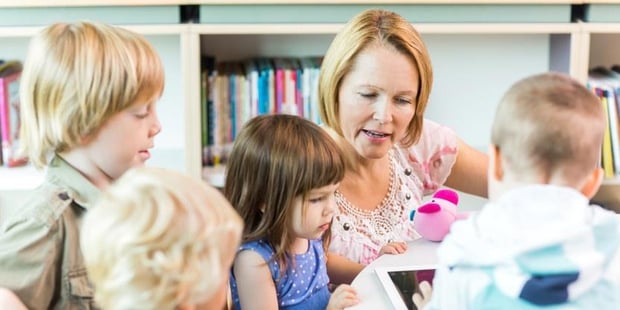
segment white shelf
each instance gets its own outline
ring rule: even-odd
[[[32,166],[25,166],[23,167],[16,167],[12,168],[0,167],[0,192],[5,191],[17,191],[34,189],[43,182],[45,172],[37,170]]]
[[[225,166],[220,165],[213,167],[203,167],[202,174],[202,179],[212,186],[219,188],[224,188],[225,182]]]

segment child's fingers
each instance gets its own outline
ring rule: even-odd
[[[419,285],[419,289],[421,293],[427,301],[431,298],[432,294],[432,288],[429,282],[427,281],[422,281]]]
[[[414,293],[412,296],[412,300],[417,309],[422,309],[425,304],[425,302],[422,296],[418,293]]]
[[[415,304],[417,309],[421,309],[430,301],[432,294],[432,288],[429,282],[427,281],[422,281],[419,285],[419,287],[420,293],[415,292],[412,296],[412,300],[414,304]]]
[[[383,247],[380,252],[383,252],[380,254],[400,254],[405,252],[407,248],[407,244],[404,242],[393,242],[389,243],[384,246]]]
[[[347,284],[341,284],[334,290],[333,295],[345,293],[348,293],[356,295],[356,293],[355,289],[351,286]]]

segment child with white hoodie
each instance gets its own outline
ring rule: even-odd
[[[499,103],[492,128],[489,169],[489,203],[477,214],[464,221],[456,222],[438,250],[439,266],[435,277],[432,297],[424,309],[535,309],[541,307],[548,309],[620,309],[620,222],[617,214],[588,203],[599,187],[603,176],[599,163],[606,122],[606,117],[600,100],[584,86],[567,76],[556,73],[546,73],[525,78],[511,87]]]

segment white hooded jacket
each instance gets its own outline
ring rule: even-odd
[[[438,249],[439,265],[433,285],[433,296],[426,309],[539,309],[620,309],[620,216],[589,203],[587,198],[574,189],[549,185],[532,185],[509,191],[497,201],[488,204],[478,213],[465,220],[454,223],[451,230]]]

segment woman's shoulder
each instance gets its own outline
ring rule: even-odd
[[[424,126],[419,140],[413,146],[405,147],[400,145],[396,147],[398,155],[397,159],[401,165],[411,169],[408,175],[412,173],[418,176],[423,183],[424,192],[427,194],[437,189],[447,178],[456,159],[458,143],[458,139],[454,131],[450,128],[439,124],[428,119],[424,119]]]

